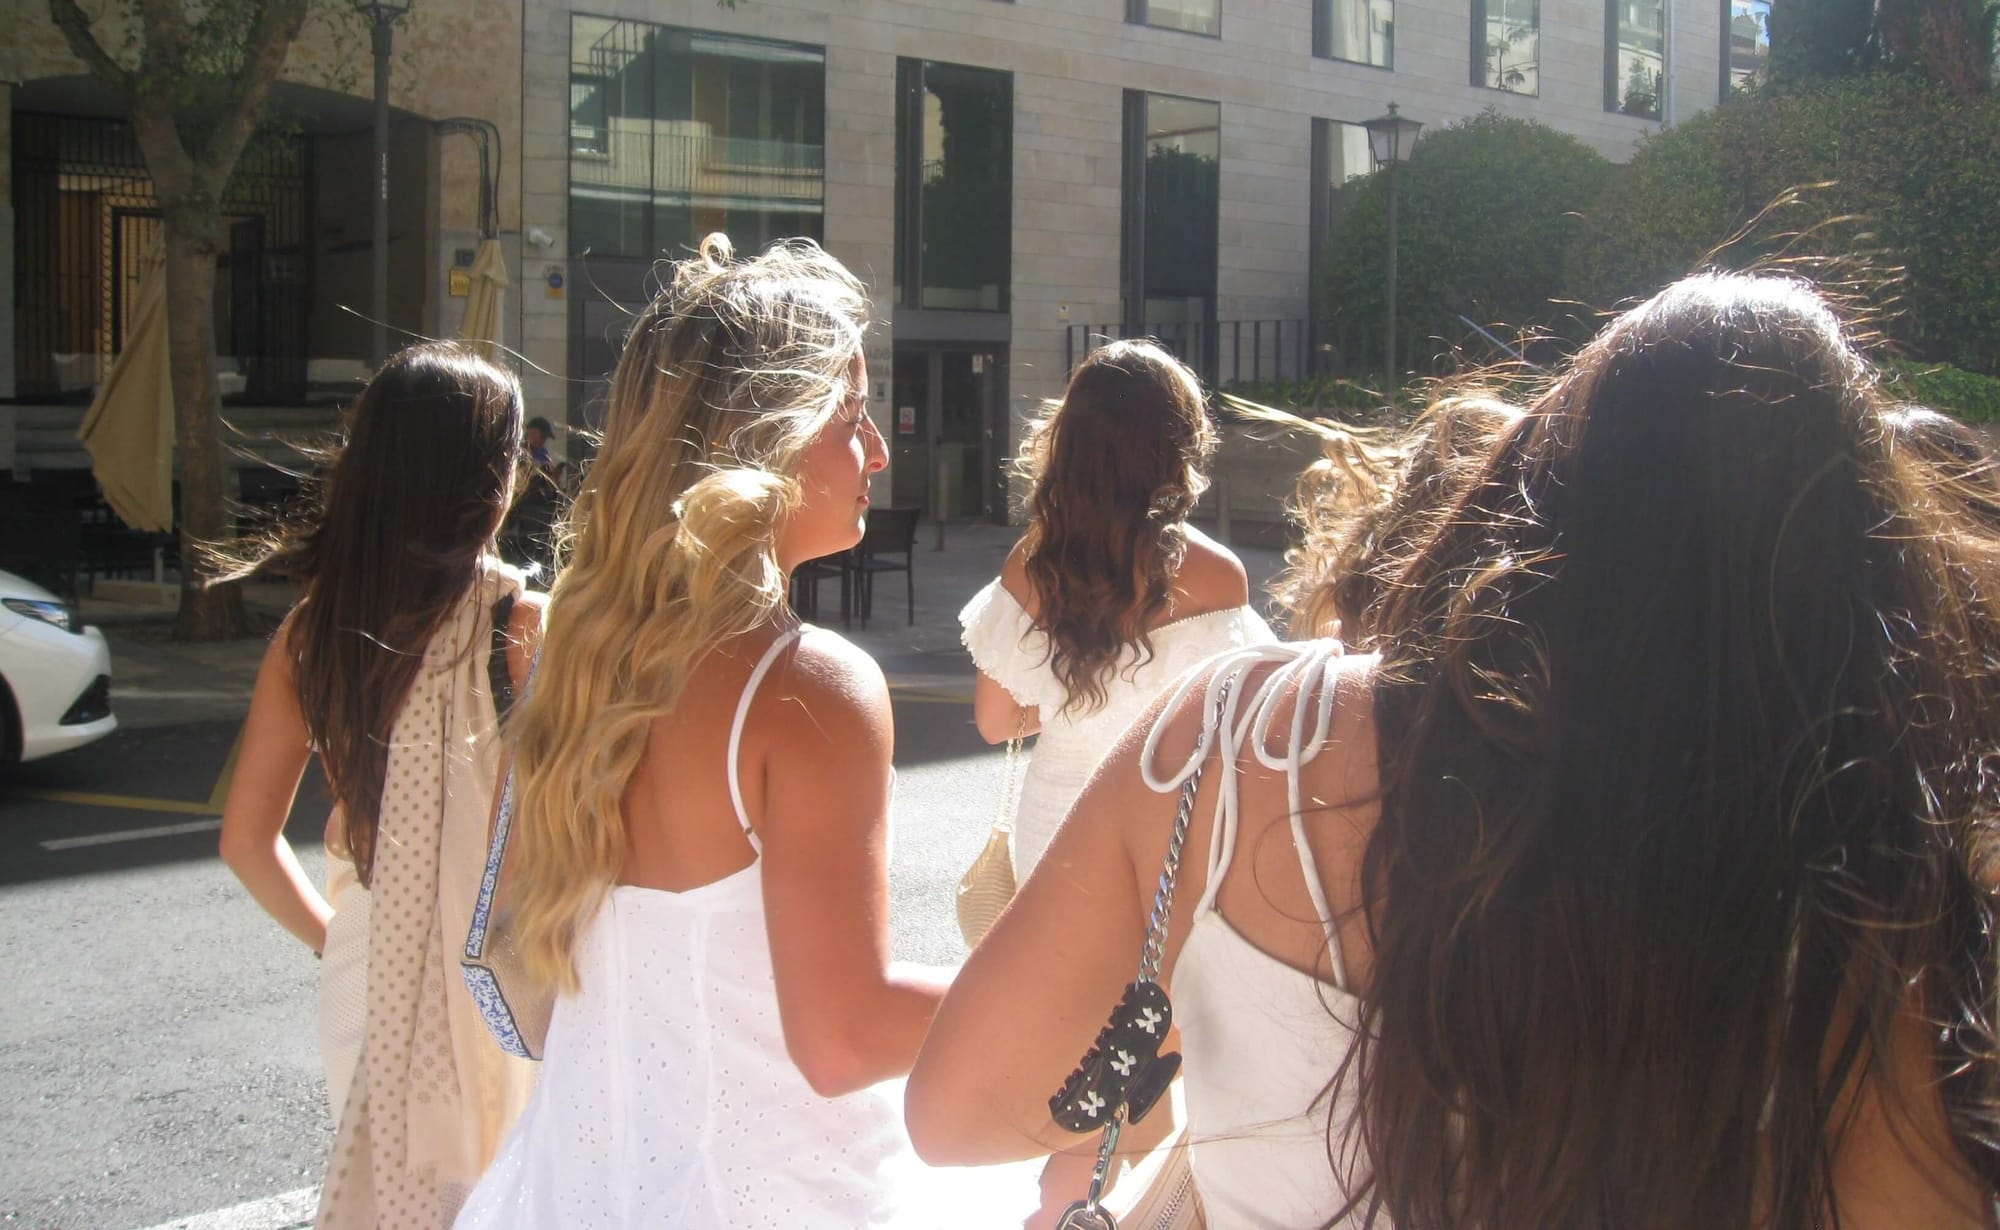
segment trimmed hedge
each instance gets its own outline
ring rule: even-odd
[[[1503,116],[1492,109],[1423,137],[1399,173],[1398,342],[1407,368],[1427,369],[1438,338],[1453,343],[1470,335],[1457,313],[1485,325],[1502,321],[1510,328],[1577,332],[1569,310],[1550,302],[1562,284],[1567,250],[1579,240],[1582,213],[1598,200],[1612,173],[1612,164],[1583,142],[1539,123]],[[1321,295],[1326,317],[1349,342],[1353,357],[1381,355],[1386,274],[1386,175],[1377,173],[1343,187],[1337,220],[1326,251]]]
[[[1718,264],[1740,268],[1767,261],[1776,253],[1849,258],[1875,247],[1869,286],[1885,332],[1912,356],[2000,375],[2000,95],[1964,102],[1910,74],[1878,72],[1785,93],[1738,96],[1688,123],[1646,140],[1594,212],[1564,281],[1568,293],[1602,306],[1651,294],[1746,225],[1782,193],[1811,184],[1796,203],[1720,254]],[[1788,243],[1787,234],[1813,230],[1819,233]]]
[[[1454,345],[1489,358],[1493,350],[1454,317],[1460,312],[1507,339],[1527,332],[1576,342],[1593,332],[1605,312],[1651,294],[1705,262],[1743,269],[1798,258],[1841,261],[1849,286],[1873,312],[1871,323],[1914,360],[2000,377],[2000,89],[1967,102],[1911,73],[1878,71],[1782,92],[1740,94],[1686,123],[1644,140],[1629,165],[1614,166],[1580,143],[1538,124],[1489,112],[1424,137],[1402,171],[1398,335],[1405,370],[1439,372]],[[1386,209],[1384,176],[1377,174],[1348,185],[1319,288],[1324,315],[1348,342],[1349,367],[1365,372],[1380,366]],[[1796,190],[1794,202],[1766,215],[1770,203]]]

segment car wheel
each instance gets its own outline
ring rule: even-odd
[[[11,689],[4,677],[0,677],[0,768],[11,767],[19,762],[21,752],[22,723],[17,704]]]

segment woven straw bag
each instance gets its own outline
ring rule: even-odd
[[[987,933],[1018,889],[1013,868],[1012,836],[1019,791],[1018,768],[1022,735],[1009,739],[999,808],[986,844],[959,882],[956,897],[956,912],[960,931],[969,946],[976,946]]]

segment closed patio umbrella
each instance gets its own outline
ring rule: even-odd
[[[169,335],[164,304],[166,279],[163,252],[155,245],[145,256],[134,311],[123,345],[101,383],[77,433],[92,459],[92,469],[109,505],[122,521],[135,530],[165,532],[173,528],[172,479],[174,408],[169,356]]]
[[[471,343],[490,360],[498,361],[501,349],[501,318],[504,289],[509,283],[504,257],[498,239],[488,238],[481,242],[470,270],[470,282],[460,338]]]

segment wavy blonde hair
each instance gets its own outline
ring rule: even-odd
[[[800,455],[847,396],[848,367],[861,348],[867,305],[862,286],[841,264],[808,240],[787,241],[754,258],[736,260],[724,235],[705,238],[697,256],[675,265],[669,284],[637,318],[612,379],[601,447],[571,513],[567,560],[553,588],[537,676],[512,723],[518,796],[507,922],[530,977],[568,992],[578,986],[572,953],[580,933],[623,868],[627,847],[620,799],[646,745],[651,722],[675,707],[695,665],[717,645],[775,619],[786,608],[785,578],[775,555],[779,531],[802,497],[794,475]]]

